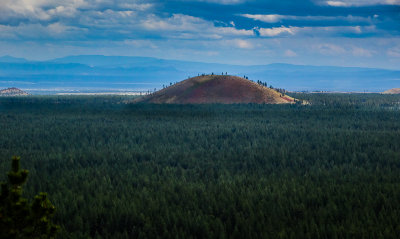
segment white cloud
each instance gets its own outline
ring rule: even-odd
[[[181,14],[174,14],[172,17],[164,19],[158,17],[154,15],[150,15],[147,19],[143,20],[141,26],[148,30],[171,31],[192,31],[196,30],[196,26],[203,26],[207,24],[207,22],[199,18]]]
[[[219,39],[224,37],[243,36],[253,36],[254,34],[253,30],[237,29],[234,27],[215,27],[213,23],[200,18],[195,17],[181,14],[175,14],[169,18],[160,18],[154,15],[150,15],[144,20],[140,23],[140,27],[148,31],[156,32],[161,35],[167,35],[174,38],[192,39],[196,38],[200,38]]]
[[[339,7],[346,7],[351,5],[351,4],[347,2],[337,1],[326,1],[326,4],[330,6]]]
[[[381,5],[400,5],[400,0],[327,0],[329,1],[323,0],[317,0],[320,4],[325,5],[336,7],[343,7],[358,6],[362,6]]]
[[[365,33],[372,33],[376,31],[375,27],[368,26],[364,27],[358,26],[344,26],[322,27],[294,27],[288,26],[290,27],[280,26],[282,27],[264,28],[256,28],[255,31],[258,31],[261,37],[280,37],[284,36],[313,37],[323,37],[338,36],[342,36],[348,34],[359,35]]]
[[[352,52],[352,53],[354,56],[363,57],[372,57],[374,53],[373,51],[369,50],[359,47],[353,47]]]
[[[0,25],[0,38],[5,39],[13,40],[22,39],[36,40],[43,39],[59,39],[68,40],[72,38],[75,40],[79,39],[75,36],[81,36],[78,38],[84,38],[87,32],[87,29],[64,25],[58,22],[56,23],[49,24],[46,26],[37,23],[33,24],[21,24],[17,26],[10,26]]]
[[[130,40],[125,40],[123,41],[125,45],[133,46],[137,48],[142,47],[140,48],[144,47],[148,48],[157,49],[158,47],[155,43],[149,40],[134,40],[128,39]]]
[[[114,40],[119,39],[131,39],[150,34],[151,37],[155,36],[164,38],[179,39],[211,39],[234,38],[240,36],[254,36],[254,30],[238,29],[231,25],[223,26],[215,26],[214,22],[191,16],[182,14],[173,14],[172,16],[165,18],[149,13],[141,13],[131,10],[116,10],[108,9],[103,11],[93,10],[86,10],[84,14],[78,14],[71,8],[67,8],[61,6],[45,11],[48,16],[55,15],[68,17],[75,15],[80,15],[72,20],[52,21],[28,21],[31,23],[21,23],[13,25],[5,32],[1,35],[14,38],[19,38],[26,40],[30,40],[38,38],[43,39],[44,36],[48,36],[50,41],[53,36],[59,35],[63,32],[68,32],[73,33],[69,30],[82,28],[89,37],[99,39],[104,38],[108,38],[112,35]],[[19,33],[22,29],[20,24],[24,24],[24,32],[30,27],[35,30],[40,24],[50,33],[43,35],[40,31],[36,32],[42,36],[34,36],[35,31],[31,31],[32,34]],[[75,30],[72,32],[79,32]],[[76,38],[83,38],[79,36]]]
[[[387,53],[388,56],[393,57],[400,57],[400,47],[396,47],[388,49],[386,53]]]
[[[145,11],[151,8],[153,5],[149,3],[142,3],[137,0],[117,0],[114,2],[99,0],[0,0],[0,21],[4,24],[11,24],[18,25],[19,23],[28,21],[31,23],[41,22],[39,23],[47,23],[51,21],[59,20],[61,18],[80,19],[84,14],[80,12],[83,10],[100,11],[116,9],[115,11]]]
[[[126,31],[130,32],[132,27],[136,26],[138,22],[138,16],[137,12],[129,10],[123,11],[117,11],[109,9],[103,11],[89,10],[82,14],[75,24],[81,27],[87,27],[95,31],[99,29],[103,29],[104,31],[111,32],[115,32],[119,31],[123,32]]]
[[[74,15],[77,11],[76,9],[85,5],[87,3],[82,0],[66,0],[62,1],[58,0],[53,1],[45,0],[2,0],[1,5],[0,12],[3,18],[7,19],[8,17],[15,18],[28,19],[32,21],[37,20],[41,21],[50,20],[54,16],[64,15],[69,16]]]
[[[233,27],[215,27],[211,30],[214,32],[219,34],[235,36],[253,36],[254,34],[255,33],[251,30],[239,29],[237,29]]]
[[[370,33],[375,31],[375,29],[376,28],[367,26],[368,27],[354,26],[335,26],[331,27],[307,27],[299,28],[299,30],[298,31],[305,35],[324,36],[330,36],[341,35],[352,34],[359,35],[363,33]]]
[[[139,3],[132,3],[128,2],[126,3],[121,3],[119,6],[125,9],[137,10],[140,11],[145,11],[153,7],[153,4],[147,3],[137,4]]]
[[[400,5],[400,0],[386,0],[387,5],[388,4],[395,5]]]
[[[218,42],[227,43],[227,47],[235,47],[239,49],[258,49],[261,44],[256,44],[258,40],[288,39],[295,41],[299,39],[325,37],[353,35],[377,32],[373,26],[340,26],[318,27],[303,27],[285,26],[268,28],[238,29],[234,21],[224,24],[182,14],[152,14],[153,5],[147,2],[138,0],[6,0],[0,0],[1,4],[0,11],[0,40],[7,40],[40,41],[44,44],[57,40],[80,42],[85,42],[96,45],[101,40],[112,42],[120,41],[133,48],[162,49],[161,43],[149,44],[158,40],[167,42],[172,41],[192,42],[207,41],[212,45]],[[272,23],[281,21],[285,19],[315,21],[330,20],[334,21],[338,18],[351,21],[367,21],[366,18],[351,16],[299,16],[272,14],[263,15],[242,14],[241,16],[260,21]],[[288,45],[276,51],[276,55],[282,56],[293,57],[299,53],[304,54],[295,47]],[[359,49],[348,48],[348,54],[368,56],[368,52],[363,52]],[[325,54],[334,54],[335,50],[326,46],[318,49]],[[5,24],[10,18],[17,20],[15,24]],[[234,4],[240,1],[224,1],[224,4]],[[396,52],[388,52],[388,55],[396,55]],[[239,27],[241,22],[237,20]]]
[[[297,55],[297,53],[289,49],[287,49],[284,53],[285,56],[290,57],[296,57]]]
[[[233,5],[245,2],[247,0],[198,0],[196,1],[203,2],[207,2],[220,4],[225,5]]]
[[[0,25],[0,39],[5,40],[10,40],[10,39],[12,40],[17,38],[14,31],[13,32],[13,27],[10,26]]]
[[[74,17],[78,12],[76,8],[70,7],[60,6],[58,6],[54,8],[47,11],[48,17],[49,18],[52,16],[57,16],[70,17]]]
[[[280,26],[282,27],[270,28],[262,28],[258,29],[260,36],[269,37],[273,37],[281,35],[285,35],[289,34],[290,35],[294,35],[297,31],[300,28],[296,27],[288,27]]]
[[[235,39],[234,41],[233,39],[233,44],[238,47],[244,49],[252,49],[254,47],[253,44],[252,45],[249,41],[240,39]]]
[[[253,14],[241,14],[240,16],[255,20],[256,20],[268,23],[275,23],[280,22],[283,20],[307,21],[337,21],[339,20],[349,22],[371,22],[371,18],[362,17],[349,15],[347,16],[303,16],[285,15],[271,14],[267,15]]]
[[[255,20],[256,20],[269,23],[274,23],[278,22],[284,18],[285,18],[285,16],[276,14],[263,15],[259,14],[241,14],[240,16],[248,18]]]
[[[342,47],[337,45],[326,43],[324,44],[319,44],[312,47],[315,50],[319,53],[325,55],[341,55],[346,53],[347,51]]]

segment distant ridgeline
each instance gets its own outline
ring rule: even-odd
[[[22,96],[29,95],[28,93],[17,88],[13,87],[12,88],[8,88],[6,89],[0,90],[0,96]]]
[[[260,81],[254,82],[249,80],[247,76],[242,77],[232,76],[226,74],[220,75],[204,75],[190,78],[163,88],[163,89],[135,100],[134,102],[153,103],[188,104],[193,104],[216,103],[226,104],[247,103],[270,104],[287,104],[302,103],[302,102],[292,97],[285,95],[286,91],[282,89],[274,89],[272,86],[268,87],[266,83]]]
[[[180,79],[184,79],[189,75],[194,76],[204,72],[228,72],[232,75],[241,76],[245,74],[254,82],[268,80],[268,84],[283,87],[290,91],[324,91],[347,92],[382,92],[388,89],[399,87],[400,70],[378,69],[354,67],[320,66],[282,64],[252,65],[247,66],[185,61],[169,60],[146,57],[134,57],[86,55],[72,56],[44,61],[31,61],[19,58],[9,57],[0,57],[0,89],[9,87],[12,81],[12,86],[23,89],[28,87],[32,89],[32,93],[45,90],[62,92],[67,89],[82,90],[102,90],[145,91],[156,88],[160,89],[162,85]]]

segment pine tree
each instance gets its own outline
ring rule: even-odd
[[[0,204],[0,238],[10,239],[25,238],[54,238],[59,227],[50,221],[55,211],[55,207],[51,203],[47,197],[47,193],[41,193],[35,197],[31,205],[28,200],[22,197],[22,186],[27,181],[28,171],[20,169],[20,158],[14,156],[12,159],[12,165],[11,170],[8,174],[8,183],[1,183]]]

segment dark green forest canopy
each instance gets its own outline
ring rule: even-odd
[[[126,104],[130,97],[34,97],[0,98],[0,176],[9,170],[9,159],[13,154],[23,157],[22,167],[31,171],[24,194],[28,198],[43,190],[57,209],[54,222],[62,227],[58,238],[82,238],[93,237],[116,238],[377,238],[400,238],[400,96],[372,94],[295,94],[296,98],[309,100],[312,104],[307,106],[289,105],[162,105]]]

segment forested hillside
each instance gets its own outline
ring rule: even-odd
[[[31,173],[25,189],[25,196],[29,198],[44,190],[56,208],[55,223],[61,226],[59,238],[320,238],[400,238],[400,116],[400,95],[357,94],[294,94],[295,98],[308,100],[312,105],[173,105],[127,104],[129,97],[42,97],[0,98],[0,181],[4,181],[12,154],[21,156],[21,166]]]

